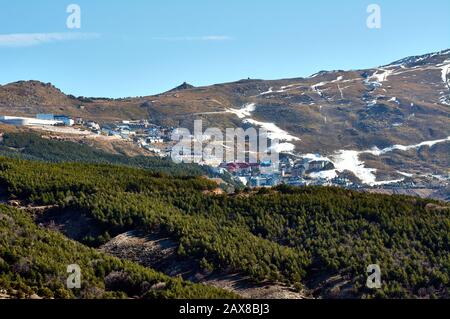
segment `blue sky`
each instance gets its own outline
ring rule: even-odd
[[[308,76],[321,70],[366,68],[388,63],[401,58],[450,48],[450,0],[411,1],[407,0],[317,0],[313,1],[295,0],[116,0],[41,0],[37,1],[15,0],[1,3],[0,8],[0,84],[29,79],[51,82],[66,93],[77,95],[115,97],[137,96],[159,93],[174,87],[185,81],[197,86],[233,81],[245,78],[275,79]],[[74,31],[66,28],[66,7],[73,2],[81,7],[81,29]],[[366,27],[367,7],[371,3],[380,4],[382,23],[382,29],[370,29]],[[12,42],[13,34],[19,34],[19,40]]]

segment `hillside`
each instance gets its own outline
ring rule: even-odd
[[[116,100],[101,98],[97,98],[75,97],[71,95],[66,95],[49,83],[44,83],[37,81],[21,81],[0,86],[0,105],[1,113],[5,115],[14,115],[33,116],[39,113],[47,113],[66,114],[75,117],[82,117],[94,120],[106,121],[123,119],[138,118],[146,118],[148,114],[145,109],[139,107],[139,99],[130,99]]]
[[[2,114],[33,114],[41,112],[62,112],[70,115],[101,120],[150,118],[154,122],[186,127],[191,127],[193,118],[202,118],[211,126],[242,125],[241,120],[228,110],[237,109],[248,103],[256,103],[256,109],[250,117],[256,121],[277,123],[281,128],[302,139],[296,147],[302,152],[331,151],[346,147],[363,148],[377,146],[381,148],[396,144],[412,144],[416,142],[449,136],[448,119],[448,110],[450,95],[447,74],[450,61],[450,50],[404,59],[382,67],[365,70],[320,72],[308,78],[269,81],[259,80],[243,80],[238,82],[195,88],[186,83],[175,89],[160,95],[116,100],[95,98],[75,97],[64,94],[53,86],[35,81],[24,81],[0,86],[0,109]]]
[[[146,236],[162,236],[175,243],[177,256],[183,260],[190,258],[206,273],[237,273],[250,278],[255,282],[281,284],[313,297],[342,298],[346,297],[361,298],[374,297],[387,298],[422,297],[449,298],[450,261],[448,253],[450,226],[450,207],[445,203],[411,197],[368,194],[333,188],[292,188],[283,186],[275,189],[229,195],[212,195],[209,191],[217,188],[216,184],[202,178],[170,177],[138,169],[106,165],[78,164],[50,164],[2,158],[0,162],[0,184],[7,199],[21,202],[22,206],[36,207],[37,222],[55,227],[74,240],[114,253],[117,242],[108,244],[112,238],[133,231],[141,232]],[[366,267],[373,263],[380,264],[383,274],[383,286],[381,290],[370,290],[365,287]],[[76,227],[75,220],[82,222],[83,227]],[[142,256],[135,261],[146,263]],[[120,257],[128,256],[118,251]]]
[[[121,154],[113,154],[90,146],[69,141],[50,140],[33,133],[16,131],[18,132],[6,132],[0,140],[0,156],[5,156],[15,158],[19,158],[49,162],[78,162],[121,165],[141,168],[170,175],[195,176],[207,175],[209,172],[207,168],[192,164],[176,164],[169,159],[165,158],[142,156],[129,156]]]
[[[9,128],[6,130],[0,128],[0,133],[4,134],[0,139],[0,156],[55,163],[68,162],[73,162],[120,165],[130,167],[141,168],[161,175],[190,177],[195,176],[204,176],[216,181],[218,186],[227,191],[232,191],[243,187],[244,186],[237,182],[228,174],[219,174],[207,166],[201,166],[194,164],[176,164],[171,160],[167,158],[151,157],[141,155],[131,156],[127,154],[117,153],[111,153],[108,149],[98,148],[78,142],[50,139],[46,136],[41,136],[31,131],[15,128]]]
[[[0,294],[12,298],[30,298],[34,299],[51,298],[63,299],[72,298],[94,299],[99,298],[228,298],[237,296],[215,288],[192,284],[178,279],[174,279],[147,268],[103,254],[68,239],[58,233],[40,228],[35,225],[29,214],[23,211],[0,205]],[[66,287],[67,267],[73,264],[80,266],[82,277],[82,288],[70,290]]]
[[[0,113],[14,115],[33,115],[39,112],[64,113],[105,122],[122,119],[148,119],[155,124],[192,128],[194,119],[202,119],[205,127],[230,127],[267,126],[270,122],[285,131],[285,143],[291,144],[295,154],[319,153],[325,156],[336,156],[336,152],[349,151],[366,152],[358,158],[351,160],[364,162],[366,166],[377,170],[377,180],[394,180],[402,177],[398,171],[421,175],[425,174],[448,176],[450,142],[435,145],[429,142],[427,147],[410,147],[421,143],[445,139],[450,136],[450,84],[449,80],[450,50],[425,55],[406,58],[385,66],[365,70],[337,71],[322,71],[308,78],[273,80],[246,80],[197,88],[185,83],[174,90],[154,96],[118,99],[89,98],[66,95],[51,85],[33,81],[12,83],[0,87]],[[403,146],[385,154],[367,154],[366,150],[391,148],[395,145]],[[293,138],[286,138],[287,133]]]

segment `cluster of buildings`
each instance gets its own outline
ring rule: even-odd
[[[37,114],[34,118],[30,117],[8,116],[0,116],[0,123],[18,126],[65,126],[70,127],[74,126],[81,129],[86,129],[90,131],[94,134],[106,136],[115,137],[133,142],[137,145],[161,156],[166,156],[170,154],[170,150],[165,149],[164,144],[170,140],[174,128],[168,127],[163,127],[151,124],[146,120],[132,120],[101,124],[94,121],[86,121],[81,118],[72,118],[66,115],[48,114]]]
[[[146,120],[138,120],[134,121],[129,120],[113,123],[100,124],[93,122],[87,122],[82,124],[93,132],[93,133],[101,135],[115,137],[130,141],[138,146],[161,156],[166,156],[171,152],[164,147],[164,144],[170,141],[173,128],[158,126],[150,123]]]
[[[261,187],[274,187],[282,184],[286,185],[302,187],[303,186],[333,186],[351,189],[365,189],[369,186],[362,183],[355,177],[348,174],[332,174],[337,176],[333,178],[327,177],[327,174],[323,174],[334,170],[334,164],[327,159],[316,155],[310,155],[303,158],[297,158],[287,155],[283,155],[277,163],[267,162],[262,162],[254,164],[244,163],[223,163],[217,168],[217,172],[222,174],[227,173],[233,176],[235,180],[241,182],[244,186],[252,188]],[[438,189],[445,188],[450,183],[450,172],[448,176],[434,175],[422,175],[415,178],[410,178],[372,186],[370,188],[395,189]]]
[[[335,168],[331,161],[317,154],[313,154],[300,158],[289,155],[282,155],[278,162],[266,161],[255,163],[241,163],[237,162],[225,163],[220,163],[220,160],[206,162],[202,161],[203,154],[191,154],[186,156],[191,160],[198,157],[198,161],[215,167],[216,172],[220,174],[230,174],[235,179],[247,187],[253,188],[260,187],[272,187],[283,184],[294,186],[306,186],[310,185],[325,186],[336,186],[355,189],[364,187],[359,182],[350,177],[339,176],[332,179],[326,177],[326,172],[332,172]],[[133,120],[102,124],[92,121],[85,121],[81,118],[72,118],[66,115],[46,114],[37,114],[36,117],[0,116],[0,123],[18,126],[63,126],[87,129],[94,134],[115,137],[129,141],[159,156],[164,157],[172,155],[172,135],[175,128],[155,125],[146,120]],[[432,186],[436,188],[442,187],[442,181],[445,181],[447,186],[450,179],[450,173],[448,177],[435,176],[434,181],[429,181],[424,184],[409,179],[382,186],[390,188],[420,188]]]
[[[273,187],[282,184],[297,186],[315,185],[328,186],[356,187],[358,186],[347,178],[341,177],[337,177],[331,180],[318,177],[315,173],[334,169],[333,165],[330,161],[319,159],[312,159],[308,158],[298,159],[294,159],[288,156],[284,156],[276,163],[269,161],[252,164],[246,163],[224,163],[220,165],[218,169],[221,174],[227,172],[244,185],[251,188],[260,187]]]

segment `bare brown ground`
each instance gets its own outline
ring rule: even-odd
[[[154,234],[147,236],[137,232],[128,232],[117,236],[100,248],[101,251],[123,259],[127,259],[155,269],[163,272],[171,276],[181,276],[185,279],[193,282],[206,284],[222,288],[236,293],[244,298],[259,299],[304,299],[306,295],[296,292],[290,288],[276,283],[268,283],[256,284],[247,277],[241,274],[229,272],[217,272],[209,273],[202,270],[198,267],[198,263],[189,257],[180,257],[177,255],[178,243],[165,236],[158,234]]]

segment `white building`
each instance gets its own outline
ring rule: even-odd
[[[57,115],[53,117],[56,121],[61,122],[66,126],[73,126],[75,123],[75,121],[69,117],[64,115]]]
[[[7,116],[0,116],[0,122],[11,125],[22,126],[53,126],[58,124],[62,124],[62,122],[61,121],[32,118],[23,117]]]
[[[50,121],[55,120],[54,114],[37,114],[36,117],[36,119],[43,120],[48,120]]]
[[[95,122],[91,121],[88,121],[86,124],[87,127],[93,130],[99,130],[101,129],[99,124]]]
[[[67,126],[73,126],[75,123],[75,121],[69,117],[65,115],[44,114],[43,114],[38,114],[37,113],[36,118],[40,120],[44,120],[53,121],[53,120],[58,122],[58,124],[63,124]]]
[[[152,144],[162,143],[165,141],[161,138],[157,137],[147,137],[146,140],[147,143]]]

